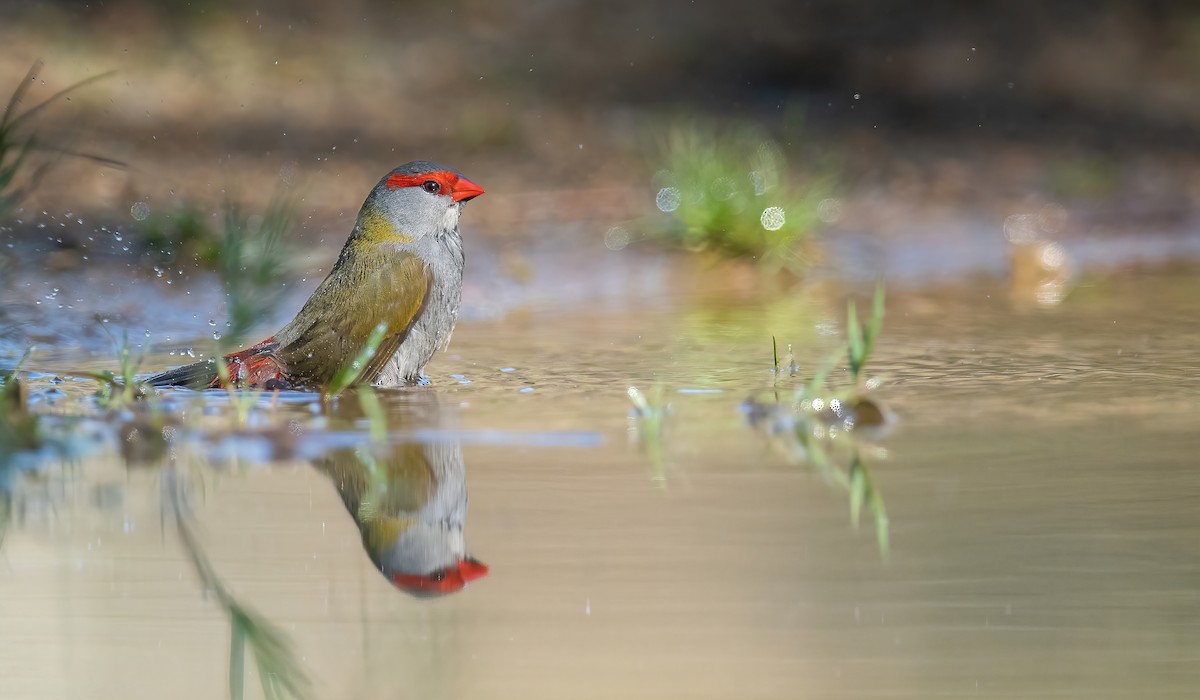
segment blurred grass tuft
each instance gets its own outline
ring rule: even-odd
[[[217,266],[221,255],[221,239],[214,225],[201,207],[191,203],[183,203],[167,214],[151,216],[143,225],[143,238],[145,246],[165,263],[178,265],[187,262],[194,262],[206,267]]]
[[[99,382],[100,386],[96,396],[101,408],[110,411],[120,410],[129,407],[134,401],[147,395],[146,387],[138,381],[136,376],[145,356],[149,341],[144,344],[142,351],[136,357],[132,354],[127,333],[123,333],[119,341],[104,323],[100,321],[101,327],[112,343],[118,359],[118,374],[108,370],[92,372],[83,372],[81,376],[86,376]]]
[[[783,148],[758,128],[737,126],[720,129],[691,124],[669,127],[659,146],[660,169],[655,177],[657,207],[665,215],[650,224],[650,238],[692,251],[711,250],[732,257],[755,259],[770,269],[787,269],[799,275],[805,268],[801,245],[821,226],[820,204],[833,196],[837,177],[831,164],[819,164],[815,170],[802,177],[794,171]]]
[[[76,151],[69,147],[64,137],[46,139],[38,134],[37,118],[49,106],[84,86],[112,75],[112,71],[85,78],[55,93],[43,101],[21,113],[18,110],[31,85],[35,82],[43,65],[41,61],[35,61],[10,96],[0,119],[0,217],[4,217],[37,187],[62,156],[67,155],[84,158],[110,166],[123,167],[123,163],[103,156]],[[30,158],[38,151],[49,153],[51,157],[36,164]]]
[[[290,258],[287,238],[297,219],[295,197],[277,191],[261,216],[246,216],[237,204],[226,203],[223,226],[218,239],[217,268],[226,296],[228,319],[225,332],[215,334],[219,354],[225,354],[241,342],[257,323],[273,312],[282,296]]]

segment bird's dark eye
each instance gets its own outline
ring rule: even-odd
[[[422,183],[422,188],[427,192],[432,194],[436,194],[440,192],[441,187],[439,183],[432,180],[428,180]]]
[[[446,575],[444,571],[436,571],[429,575],[429,579],[434,582],[439,582],[443,580]],[[435,190],[437,186],[436,183],[434,183]],[[425,189],[429,189],[427,186]],[[425,183],[427,185],[430,183]]]

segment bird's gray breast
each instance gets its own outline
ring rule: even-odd
[[[422,311],[406,337],[380,375],[376,383],[380,386],[394,386],[414,383],[420,380],[424,368],[435,352],[447,346],[455,325],[461,302],[464,256],[460,236],[456,228],[439,236],[426,236],[415,241],[411,251],[419,256],[431,270],[432,281]]]

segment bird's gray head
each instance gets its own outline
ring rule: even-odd
[[[465,554],[462,530],[461,526],[442,523],[417,522],[402,531],[391,546],[377,555],[376,563],[384,574],[399,588],[416,596],[437,596],[461,590],[468,582],[487,576],[488,566]]]
[[[412,161],[396,168],[381,179],[364,203],[359,215],[356,233],[373,242],[398,241],[403,242],[431,236],[438,237],[457,230],[459,214],[464,203],[484,193],[484,189],[446,166],[427,161]]]

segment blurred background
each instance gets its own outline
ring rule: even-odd
[[[0,369],[9,370],[0,412],[0,649],[0,697],[222,697],[241,697],[245,640],[316,690],[263,696],[473,698],[1192,697],[1200,683],[1197,438],[1200,265],[1200,4],[1156,0],[913,2],[882,0],[634,1],[0,0],[0,283]],[[133,378],[266,337],[290,317],[328,271],[367,193],[392,167],[417,158],[445,163],[487,188],[462,214],[467,264],[460,320],[450,348],[429,363],[430,387],[381,390],[374,404],[297,392],[170,392],[138,398]],[[423,449],[445,443],[455,487],[471,484],[469,544],[492,572],[463,593],[435,601],[407,598],[377,571],[345,480],[382,474],[369,463],[331,464],[381,435],[399,448],[385,492],[421,487]],[[227,320],[236,306],[253,310],[255,328],[232,330]],[[288,230],[286,250],[259,244],[262,232]]]
[[[281,176],[305,184],[305,211],[321,220],[356,207],[372,181],[395,164],[422,156],[452,164],[498,193],[471,214],[490,234],[522,233],[535,221],[632,218],[654,205],[652,175],[662,167],[662,132],[681,123],[750,124],[776,139],[789,152],[789,168],[801,172],[823,158],[836,160],[844,199],[839,225],[878,233],[926,225],[928,217],[949,212],[994,220],[1053,201],[1071,211],[1070,230],[1089,233],[1133,227],[1180,228],[1190,217],[1200,183],[1196,162],[1200,94],[1193,88],[1200,65],[1200,10],[1182,2],[902,2],[762,0],[746,6],[715,2],[672,3],[555,1],[350,2],[36,2],[6,1],[0,72],[11,90],[36,58],[45,61],[29,103],[90,75],[117,71],[39,116],[39,131],[129,164],[116,172],[65,160],[26,204],[29,211],[69,209],[127,222],[130,205],[143,200],[155,214],[187,200],[266,199]]]

